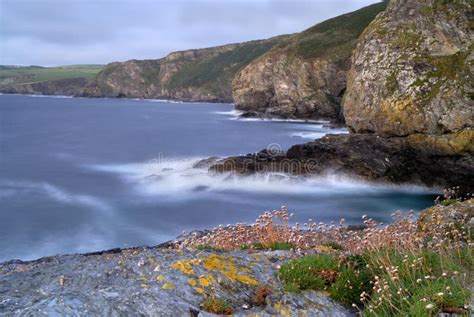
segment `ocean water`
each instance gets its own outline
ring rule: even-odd
[[[390,214],[395,211],[420,210],[432,204],[434,190],[415,186],[390,186],[361,182],[329,175],[323,177],[299,178],[267,174],[250,176],[210,175],[204,170],[193,168],[194,163],[202,158],[252,153],[268,147],[286,149],[293,144],[306,142],[329,133],[346,133],[345,129],[327,129],[321,123],[273,120],[238,119],[231,104],[180,103],[154,100],[97,99],[0,95],[0,261],[15,259],[27,260],[55,254],[96,251],[108,248],[158,244],[179,235],[183,230],[212,228],[220,224],[254,221],[260,213],[285,205],[295,214],[294,221],[304,222],[308,219],[327,222],[344,218],[350,223],[359,223],[363,213],[385,222],[390,221]]]

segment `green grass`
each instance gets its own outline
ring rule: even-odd
[[[279,40],[276,38],[264,41],[256,41],[243,43],[234,49],[227,51],[205,58],[195,61],[187,62],[171,79],[168,84],[168,88],[173,89],[178,87],[205,86],[214,87],[214,93],[222,89],[226,89],[229,83],[237,72],[252,61],[272,48]]]
[[[462,312],[464,304],[468,302],[470,293],[465,284],[463,272],[469,275],[473,268],[473,260],[470,251],[467,247],[463,249],[449,250],[442,253],[425,250],[414,252],[410,250],[380,249],[354,256],[348,257],[341,262],[337,256],[324,254],[313,256],[307,256],[293,260],[282,266],[278,273],[287,291],[321,290],[328,290],[331,297],[342,304],[348,306],[355,304],[363,310],[363,316],[434,316],[436,312],[457,310]],[[368,295],[365,301],[361,301],[361,295],[364,291]],[[328,272],[332,272],[333,280],[327,280]],[[468,312],[464,311],[467,317]]]
[[[36,66],[24,67],[14,67],[4,66],[0,67],[0,85],[11,84],[17,84],[30,83],[62,79],[81,78],[92,78],[104,67],[101,65],[69,65],[71,66],[51,67],[40,67]]]
[[[458,200],[457,199],[449,198],[450,199],[446,199],[440,202],[440,204],[444,206],[448,206],[458,202]]]
[[[225,250],[219,248],[213,247],[215,246],[204,244],[206,245],[198,245],[196,248],[196,250],[205,251],[211,251],[220,252],[224,252]]]
[[[239,248],[242,250],[254,249],[255,250],[270,250],[274,251],[279,250],[283,250],[288,251],[294,249],[295,247],[293,244],[285,242],[274,242],[268,245],[265,245],[259,242],[256,242],[251,245],[244,244]]]
[[[291,291],[314,290],[321,290],[325,289],[326,281],[319,273],[323,271],[332,271],[338,269],[338,262],[333,256],[324,254],[313,256],[308,256],[293,260],[281,266],[279,273],[279,278],[283,281],[286,290]]]
[[[363,31],[374,19],[377,14],[385,10],[387,3],[383,2],[365,7],[356,11],[333,18],[318,24],[297,35],[292,40],[294,46],[295,44],[297,54],[306,59],[322,57],[337,59],[350,56],[357,43],[359,37]]]
[[[352,304],[361,305],[360,295],[363,291],[369,293],[372,287],[371,282],[375,276],[368,270],[366,261],[360,256],[353,256],[340,266],[340,271],[335,281],[331,286],[329,291],[332,298],[346,306],[351,306]]]

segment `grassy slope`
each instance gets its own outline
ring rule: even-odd
[[[264,41],[254,41],[241,44],[233,50],[222,53],[212,57],[185,64],[180,71],[175,74],[168,83],[168,88],[173,89],[180,87],[188,87],[193,86],[209,88],[211,91],[216,92],[225,87],[222,86],[228,86],[236,72],[256,58],[268,51],[282,39],[282,36]]]
[[[337,60],[349,57],[356,45],[360,35],[377,14],[385,10],[387,2],[380,2],[340,16],[324,21],[302,32],[295,35],[278,45],[277,48],[288,50],[289,54],[297,55],[305,59],[323,58],[327,58],[331,60]]]
[[[35,66],[27,67],[16,67],[0,66],[0,86],[2,82],[8,81],[8,84],[19,84],[63,79],[76,78],[92,78],[104,67],[101,65],[66,65],[68,66],[54,67],[39,67]]]

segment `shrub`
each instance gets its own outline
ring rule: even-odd
[[[254,301],[254,303],[256,306],[260,306],[265,305],[267,297],[272,294],[272,289],[267,286],[259,286],[256,290]]]
[[[204,310],[211,313],[221,315],[229,315],[233,314],[233,310],[225,300],[219,298],[213,297],[209,297],[204,300],[201,305],[203,309]]]

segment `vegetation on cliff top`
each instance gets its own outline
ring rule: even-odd
[[[0,86],[6,85],[31,83],[54,80],[80,78],[92,78],[102,70],[103,65],[71,65],[55,67],[42,67],[36,66],[20,67],[4,66],[0,65]]]
[[[387,2],[381,2],[363,8],[356,11],[333,18],[320,23],[302,32],[295,35],[286,41],[282,42],[278,47],[288,47],[292,53],[295,53],[305,59],[323,58],[327,58],[331,60],[337,60],[350,57],[360,35],[369,24],[374,20],[375,16],[386,8]]]
[[[254,41],[248,42],[238,45],[235,49],[226,51],[216,55],[212,55],[208,58],[204,58],[185,63],[179,71],[173,75],[167,85],[168,88],[173,89],[181,87],[206,87],[215,93],[217,93],[223,90],[228,90],[235,74],[243,67],[253,60],[266,52],[281,40],[282,36],[264,41]]]

